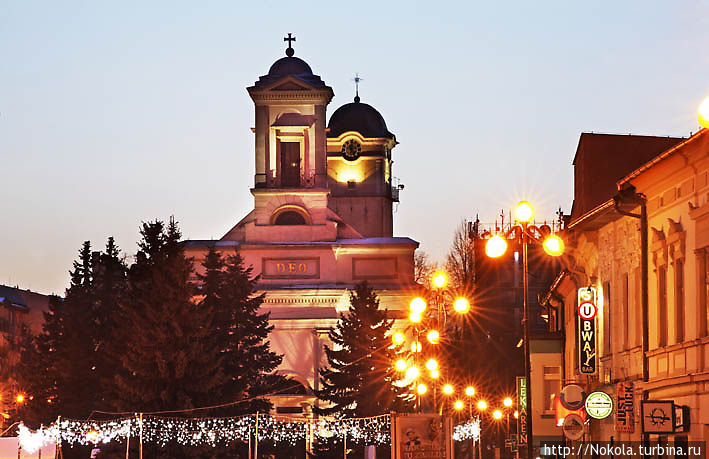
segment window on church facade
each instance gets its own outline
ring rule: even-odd
[[[296,142],[283,142],[280,144],[281,166],[281,187],[300,187],[300,143]]]
[[[306,225],[306,221],[304,217],[300,213],[293,211],[287,211],[279,214],[276,218],[274,225]]]

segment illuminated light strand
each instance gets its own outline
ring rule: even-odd
[[[258,414],[258,440],[294,445],[307,438],[311,429],[314,435],[321,438],[344,437],[350,442],[380,445],[390,442],[390,414],[364,418],[334,419],[318,419],[264,415]],[[257,415],[217,418],[182,418],[149,416],[143,415],[142,420],[142,435],[144,443],[153,443],[163,446],[173,442],[185,446],[210,446],[225,445],[235,442],[248,442],[250,437],[256,433]],[[58,442],[72,446],[124,441],[130,437],[137,437],[141,429],[141,418],[137,415],[106,421],[89,421],[61,419],[50,426],[32,432],[21,424],[18,429],[19,439],[23,449],[32,452],[47,444]]]
[[[481,429],[480,422],[479,418],[474,420],[471,420],[463,424],[455,426],[452,437],[456,441],[462,441],[470,439],[477,441],[479,440]]]

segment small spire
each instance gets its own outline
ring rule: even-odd
[[[288,41],[288,47],[286,50],[286,55],[291,58],[294,54],[294,50],[292,47],[292,42],[297,40],[295,36],[294,36],[290,33],[289,32],[287,37],[284,37],[284,41]]]
[[[354,100],[355,103],[359,103],[360,102],[360,98],[358,92],[359,83],[363,80],[361,77],[360,78],[357,72],[353,80],[355,82],[356,88],[356,94]]]

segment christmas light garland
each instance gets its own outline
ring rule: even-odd
[[[348,442],[379,445],[390,442],[391,415],[383,415],[365,418],[337,419],[315,419],[298,417],[273,416],[264,414],[217,418],[178,418],[136,414],[135,416],[103,421],[88,421],[59,419],[49,427],[44,427],[33,432],[21,423],[18,429],[19,440],[23,449],[31,453],[50,443],[66,444],[70,446],[85,445],[123,441],[131,437],[137,438],[144,442],[164,446],[172,442],[186,446],[212,446],[225,445],[235,442],[247,442],[257,434],[259,442],[266,441],[296,445],[298,441],[305,440],[311,434],[318,438],[346,437]]]
[[[474,419],[467,422],[463,424],[455,426],[452,437],[456,441],[463,441],[468,439],[472,439],[478,441],[480,436],[481,428],[479,419]]]

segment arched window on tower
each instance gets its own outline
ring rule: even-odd
[[[306,225],[307,223],[303,215],[298,212],[292,211],[286,211],[279,214],[276,218],[274,222],[275,225]]]

